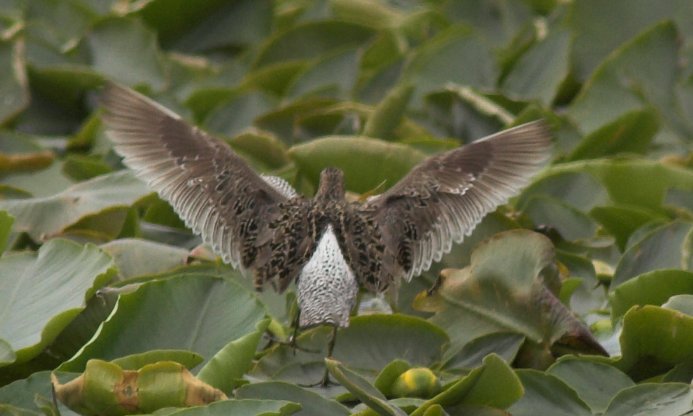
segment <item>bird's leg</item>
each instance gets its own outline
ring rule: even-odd
[[[337,325],[333,325],[331,336],[328,345],[328,349],[326,358],[332,358],[332,354],[336,343],[337,331],[338,327]],[[322,387],[326,387],[332,384],[329,375],[329,371],[327,365],[325,365],[325,368],[322,380],[321,380],[320,384]]]

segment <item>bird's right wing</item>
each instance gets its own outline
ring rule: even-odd
[[[170,203],[176,212],[194,232],[200,235],[224,261],[243,270],[257,268],[256,259],[258,248],[271,238],[270,222],[280,211],[279,205],[289,199],[292,191],[287,183],[277,178],[259,176],[227,145],[187,123],[176,114],[131,89],[109,83],[100,98],[104,111],[103,118],[108,134],[115,145],[115,150],[124,157],[124,163],[130,168],[164,199]]]

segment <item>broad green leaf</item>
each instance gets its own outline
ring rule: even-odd
[[[264,320],[257,324],[256,331],[245,335],[227,344],[208,361],[198,372],[197,377],[201,380],[225,392],[230,393],[239,383],[238,381],[247,371],[251,367],[260,339],[265,332],[270,320]]]
[[[55,157],[55,153],[35,143],[34,137],[10,131],[0,131],[0,173],[6,174],[11,172],[32,171],[43,169],[49,166]]]
[[[181,350],[165,350],[153,350],[118,358],[110,362],[125,370],[137,370],[147,365],[162,361],[170,361],[178,363],[189,369],[193,368],[202,362],[205,359],[198,354],[191,351]]]
[[[662,307],[678,311],[686,314],[693,317],[693,294],[684,294],[682,295],[675,295],[670,298],[666,302],[662,304]]]
[[[334,136],[320,139],[292,147],[289,151],[290,156],[294,159],[302,173],[306,175],[312,183],[317,184],[321,170],[330,166],[338,167],[345,172],[345,185],[347,189],[355,192],[362,193],[375,188],[382,182],[386,180],[386,188],[392,186],[414,166],[424,159],[424,155],[408,146],[355,136]]]
[[[379,138],[387,140],[392,138],[393,131],[401,121],[404,115],[413,91],[413,86],[408,84],[403,84],[392,89],[379,104],[375,107],[374,111],[369,117],[364,127],[363,132],[364,136]]]
[[[604,185],[591,175],[576,168],[574,171],[566,172],[555,172],[548,171],[532,184],[523,191],[517,203],[518,208],[524,210],[533,197],[545,197],[547,196],[560,201],[566,205],[574,207],[583,212],[587,212],[594,207],[598,205],[605,205],[610,201]]]
[[[201,405],[228,398],[223,392],[197,379],[181,364],[171,361],[161,361],[146,365],[136,370],[124,370],[115,363],[93,359],[87,362],[84,373],[66,383],[61,383],[57,375],[51,375],[55,397],[71,409],[83,415],[100,415],[104,414],[116,416],[138,413],[153,412],[162,408]]]
[[[456,370],[469,371],[482,365],[484,358],[490,354],[495,354],[509,363],[513,361],[525,340],[522,335],[514,333],[500,333],[493,333],[479,337],[467,343],[455,354],[451,356],[451,350],[446,351],[446,358],[449,357],[444,363],[444,367],[445,371]]]
[[[354,372],[345,367],[338,361],[326,357],[325,362],[332,376],[336,378],[338,382],[349,390],[354,396],[381,415],[400,416],[406,415],[406,413],[392,404],[388,403],[386,398],[373,386],[366,380]]]
[[[495,82],[498,71],[489,48],[471,28],[461,25],[457,25],[442,33],[422,45],[414,54],[404,71],[403,75],[404,81],[416,86],[416,90],[414,94],[415,104],[418,108],[422,96],[432,91],[442,89],[450,83],[481,89],[490,88]]]
[[[376,29],[381,29],[396,26],[405,15],[402,11],[397,8],[393,7],[382,1],[358,0],[331,0],[332,13],[338,18],[347,21],[361,24]]]
[[[179,8],[173,8],[169,1],[157,1],[156,10],[152,7],[142,11],[149,22],[156,21],[158,25],[159,33],[163,32],[168,36],[164,40],[166,45],[176,49],[194,53],[226,48],[237,48],[251,45],[264,39],[270,32],[272,21],[272,2],[268,0],[245,0],[229,2],[215,1],[179,2]],[[167,27],[170,20],[177,20],[179,24],[188,26],[184,32],[175,33]],[[207,13],[197,19],[190,16],[190,12]],[[182,12],[181,8],[194,9]],[[186,17],[181,20],[181,15]],[[165,15],[166,20],[161,19]]]
[[[247,130],[239,135],[232,138],[228,142],[234,150],[250,157],[273,169],[281,168],[289,163],[286,145],[275,136],[270,133],[262,131]]]
[[[15,353],[18,364],[35,356],[56,337],[85,306],[85,301],[92,296],[95,290],[102,286],[113,277],[115,271],[112,260],[95,246],[91,245],[82,246],[66,240],[54,239],[43,245],[37,253],[24,253],[5,256],[0,261],[0,305],[4,305],[0,311],[0,338],[9,344]]]
[[[644,154],[648,148],[659,128],[659,121],[656,113],[651,109],[637,111],[633,111],[626,113],[617,119],[592,132],[582,139],[578,145],[569,156],[569,160],[574,160],[596,158],[622,153],[631,153]]]
[[[545,105],[550,105],[556,95],[561,84],[569,74],[570,32],[559,29],[549,31],[547,37],[530,47],[528,51],[520,57],[504,80],[501,88],[510,98],[526,100],[538,100]]]
[[[376,388],[387,397],[392,397],[392,393],[391,391],[392,385],[399,376],[411,368],[411,366],[407,361],[399,359],[395,359],[383,368],[377,376],[373,383]]]
[[[112,172],[113,169],[106,163],[102,160],[94,157],[73,154],[68,156],[67,156],[63,165],[63,170],[69,177],[78,181],[88,180],[94,177]]]
[[[349,23],[336,20],[328,21],[312,22],[297,25],[283,32],[277,32],[269,37],[259,52],[254,64],[256,68],[281,61],[315,58],[329,52],[344,48],[359,46],[366,42],[373,34],[371,29],[359,24]]]
[[[3,187],[4,199],[26,198],[31,196],[38,197],[47,197],[64,190],[75,183],[65,175],[62,170],[62,163],[56,159],[50,165],[44,169],[37,171],[15,173],[0,177],[0,183]],[[15,190],[16,195],[9,191]]]
[[[686,270],[693,266],[693,223],[680,221],[675,221],[658,227],[643,238],[628,248],[619,261],[610,287],[612,290],[630,279],[647,272],[659,269],[667,269],[678,268]]]
[[[240,415],[275,416],[286,416],[294,414],[300,410],[300,405],[291,401],[268,399],[261,399],[227,400],[216,402],[206,406],[198,406],[185,409],[175,409],[171,408],[156,413],[157,416],[217,416]]]
[[[438,361],[448,341],[447,335],[439,328],[420,318],[398,314],[390,315],[375,314],[352,317],[349,327],[338,330],[333,356],[353,369],[374,377],[386,366],[395,359],[403,359],[415,366],[429,367]],[[324,369],[323,360],[325,356],[331,328],[325,326],[301,332],[297,340],[298,349],[281,345],[262,357],[255,369],[257,373],[277,379],[305,384],[312,384],[319,381]]]
[[[594,159],[560,164],[548,168],[541,176],[537,183],[541,183],[543,179],[565,174],[589,175],[605,188],[609,197],[614,203],[628,205],[638,206],[655,210],[660,210],[665,196],[670,189],[693,191],[693,170],[657,161],[638,159]],[[592,194],[589,186],[584,193],[579,194],[580,199],[594,200],[595,204],[591,206],[577,206],[587,211],[597,205],[607,205],[603,200],[601,195]],[[579,191],[577,189],[569,188],[568,191]]]
[[[460,404],[486,406],[503,409],[507,408],[522,397],[523,389],[520,380],[507,363],[495,354],[491,354],[485,357],[481,366],[471,371],[468,375],[463,377],[436,396],[427,401],[410,415],[415,416],[424,415],[430,406],[440,405],[444,407],[453,406]]]
[[[498,332],[510,332],[525,336],[547,354],[548,349],[557,341],[594,353],[604,353],[587,330],[547,287],[551,287],[557,277],[553,245],[542,235],[525,230],[514,230],[497,234],[477,247],[472,255],[470,267],[465,269],[443,271],[435,289],[419,295],[415,301],[415,308],[436,313],[430,320],[446,330],[451,337],[453,351],[457,350],[475,338]]]
[[[622,356],[620,360],[615,363],[617,367],[629,374],[636,381],[662,373],[670,369],[677,364],[693,360],[693,317],[674,310],[651,305],[639,307],[632,307],[624,317],[623,327],[620,339]]]
[[[131,239],[118,239],[102,245],[101,249],[107,253],[112,257],[119,272],[120,279],[124,279],[136,276],[160,273],[170,270],[177,267],[183,266],[190,255],[189,251],[181,248],[141,239]]]
[[[34,400],[37,395],[47,397],[51,397],[51,392],[50,371],[39,371],[26,378],[18,380],[0,387],[0,403],[11,405],[22,408],[35,409],[35,404]],[[67,377],[68,373],[59,373],[62,378]],[[76,374],[69,373],[74,376]]]
[[[564,202],[554,198],[543,196],[537,196],[539,197],[529,198],[523,210],[536,226],[542,225],[549,226],[558,231],[562,238],[570,241],[581,240],[587,240],[591,238],[595,235],[597,228],[597,224],[586,214]]]
[[[653,27],[621,47],[602,62],[580,94],[572,101],[569,114],[578,124],[582,131],[588,134],[632,111],[652,106],[658,110],[660,116],[670,125],[679,123],[672,99],[674,84],[678,76],[678,34],[675,26],[670,22],[664,22]],[[659,65],[650,65],[655,61]]]
[[[29,94],[27,77],[25,65],[25,57],[23,51],[23,41],[3,38],[0,42],[0,91],[2,91],[3,99],[0,105],[0,125],[4,125],[29,105]]]
[[[491,4],[487,4],[481,7],[478,3],[470,2],[446,2],[440,4],[442,14],[448,19],[458,20],[473,27],[487,42],[492,44],[494,48],[505,46],[532,17],[531,10],[526,2],[502,1]]]
[[[96,214],[108,208],[119,206],[124,207],[129,206],[150,193],[146,186],[129,172],[123,171],[97,177],[91,180],[79,183],[55,195],[44,197],[15,200],[0,201],[0,209],[4,209],[15,217],[15,231],[28,233],[36,241],[42,241],[56,235],[86,216]]]
[[[686,28],[690,22],[690,16],[686,13],[688,5],[687,1],[671,0],[666,0],[659,2],[656,8],[651,7],[652,3],[646,0],[615,0],[606,2],[598,0],[582,0],[571,4],[571,10],[569,25],[573,31],[574,35],[573,47],[571,52],[577,77],[580,82],[586,81],[594,69],[618,47],[646,28],[658,22],[669,19],[675,19],[681,28]]]
[[[522,383],[525,393],[522,398],[506,410],[514,416],[532,416],[541,415],[564,416],[593,416],[592,412],[578,394],[559,378],[553,375],[533,370],[516,370],[517,375]]]
[[[658,416],[683,415],[690,412],[693,407],[693,394],[689,383],[646,383],[624,389],[614,396],[603,416]]]
[[[185,349],[199,354],[208,360],[229,342],[255,331],[257,323],[264,318],[265,312],[253,294],[235,283],[217,278],[201,276],[186,276],[182,274],[162,281],[155,281],[142,285],[133,292],[122,294],[109,318],[102,324],[97,333],[76,356],[61,365],[61,369],[82,370],[89,358],[111,359],[155,349]],[[152,328],[156,328],[155,336],[150,336]]]
[[[297,76],[293,81],[287,92],[288,96],[294,98],[309,95],[314,95],[340,98],[344,98],[349,96],[357,77],[359,49],[351,48],[339,52],[322,57]]]
[[[310,391],[289,383],[271,381],[267,382],[248,384],[244,385],[235,390],[235,397],[238,399],[260,399],[270,397],[276,400],[286,400],[301,404],[302,409],[296,415],[314,416],[350,415],[349,409],[334,400],[330,400],[314,392]]]
[[[623,389],[631,387],[636,384],[622,372],[611,365],[570,356],[566,356],[550,367],[546,373],[557,377],[571,387],[585,403],[589,405],[593,412],[600,413],[606,410],[614,395]]]
[[[659,213],[636,206],[622,205],[596,206],[589,211],[590,216],[600,223],[616,240],[621,251],[625,250],[629,239],[633,232],[647,223],[657,222],[662,223],[668,218]]]
[[[610,298],[612,319],[617,319],[621,317],[633,306],[654,305],[659,306],[668,300],[671,296],[681,294],[693,294],[693,272],[675,269],[666,269],[664,270],[656,270],[644,273],[633,278],[619,285],[611,294]]]
[[[93,68],[104,76],[127,85],[133,85],[146,84],[158,90],[164,86],[164,66],[161,53],[158,49],[155,33],[138,20],[130,18],[114,18],[103,19],[94,26],[87,36],[87,41],[93,62]]]
[[[0,256],[4,252],[8,244],[14,221],[14,217],[5,211],[0,211]]]
[[[236,96],[219,105],[209,113],[203,124],[206,129],[226,136],[231,137],[241,133],[244,129],[253,124],[256,118],[274,107],[275,103],[272,98],[261,92],[255,91],[242,95]]]

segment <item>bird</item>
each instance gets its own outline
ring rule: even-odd
[[[329,324],[333,329],[326,355],[332,356],[337,328],[347,327],[360,287],[377,294],[421,274],[470,234],[483,217],[519,193],[551,158],[552,138],[547,124],[541,120],[526,123],[429,157],[421,162],[387,190],[359,201],[347,201],[343,171],[333,166],[323,169],[313,198],[300,195],[285,179],[257,173],[223,141],[189,123],[172,111],[136,91],[108,81],[101,94],[102,120],[116,152],[123,157],[123,163],[171,205],[189,228],[201,237],[224,262],[252,277],[256,289],[261,290],[268,284],[281,293],[295,281],[299,314],[296,329]]]

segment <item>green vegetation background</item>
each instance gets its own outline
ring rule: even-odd
[[[73,414],[64,406],[51,403],[51,369],[63,384],[82,373],[90,359],[116,360],[117,368],[134,369],[164,360],[180,362],[210,388],[222,390],[230,399],[201,408],[168,408],[157,413],[241,414],[532,415],[681,415],[693,409],[693,15],[690,0],[480,0],[450,1],[280,0],[0,0],[0,263],[0,414]],[[322,355],[274,344],[263,333],[285,338],[295,307],[293,294],[255,293],[245,279],[210,255],[161,201],[121,166],[102,130],[95,97],[106,78],[136,88],[226,141],[258,170],[288,178],[302,193],[311,194],[321,168],[332,165],[345,170],[349,192],[360,194],[390,186],[422,158],[522,122],[544,117],[555,132],[554,162],[511,204],[488,216],[476,231],[430,272],[402,286],[395,314],[383,314],[383,300],[364,294],[352,326],[340,332],[330,372],[339,385],[328,388],[303,388],[319,379],[325,364]],[[140,403],[143,412],[182,404],[165,396],[186,391],[179,375],[149,385],[142,376],[140,391],[160,387],[153,402]],[[90,387],[76,399],[84,414],[124,414],[123,403],[110,405]],[[411,367],[429,367],[442,384],[407,387],[404,374]],[[298,344],[309,349],[324,349],[327,328],[315,328],[302,334]],[[424,292],[447,267],[435,290]],[[97,386],[110,386],[93,371]]]

